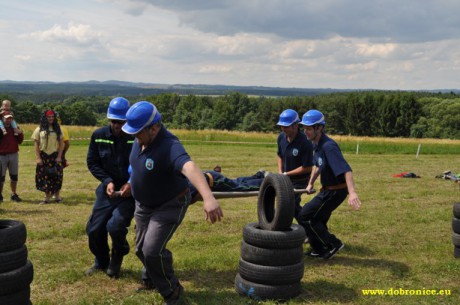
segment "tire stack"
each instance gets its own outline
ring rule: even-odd
[[[30,299],[30,285],[33,279],[33,265],[28,259],[28,252],[25,243],[27,235],[26,228],[22,222],[13,220],[0,220],[0,305],[27,305],[31,304]]]
[[[243,240],[241,246],[241,257],[239,261],[238,273],[235,278],[235,289],[239,294],[257,300],[271,299],[276,300],[287,300],[299,295],[301,290],[301,280],[304,274],[303,243],[305,239],[305,232],[303,227],[292,223],[294,215],[295,201],[292,183],[288,177],[280,174],[269,174],[265,178],[260,188],[258,200],[258,222],[249,223],[243,229]]]
[[[456,258],[460,258],[460,203],[454,203],[453,207],[453,211],[452,230],[453,230],[452,235],[452,239],[454,246],[454,257]]]

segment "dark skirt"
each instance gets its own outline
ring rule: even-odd
[[[36,189],[49,194],[52,194],[60,190],[62,186],[63,176],[63,169],[62,162],[58,163],[55,160],[59,154],[56,152],[49,155],[43,152],[39,152],[43,163],[41,166],[37,164],[36,169]],[[55,166],[56,170],[54,174],[51,169]]]

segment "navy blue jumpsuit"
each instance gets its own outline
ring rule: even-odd
[[[110,126],[106,126],[96,130],[92,135],[87,157],[87,164],[88,168],[94,177],[101,181],[100,185],[96,188],[96,200],[93,207],[92,213],[87,224],[86,230],[89,241],[89,247],[91,251],[95,256],[95,267],[103,269],[107,268],[110,262],[110,258],[108,240],[108,234],[110,234],[112,241],[112,254],[123,256],[129,253],[129,246],[126,237],[134,212],[134,198],[130,197],[125,197],[109,198],[106,192],[107,185],[111,182],[114,182],[116,192],[128,181],[129,177],[128,169],[129,165],[129,157],[133,142],[133,137],[122,132],[120,136],[116,137],[112,134]]]
[[[309,202],[304,205],[300,214],[301,224],[304,228],[308,237],[312,249],[321,255],[330,248],[342,242],[328,231],[327,223],[332,213],[346,198],[348,194],[345,178],[345,173],[351,171],[351,168],[344,158],[340,149],[336,142],[323,133],[314,151],[314,164],[319,170],[322,187],[321,191]]]
[[[278,149],[277,155],[282,159],[282,171],[287,172],[295,169],[299,167],[311,167],[313,164],[313,145],[307,138],[305,134],[299,131],[294,139],[290,143],[287,139],[286,136],[282,131],[277,138]],[[309,183],[310,173],[307,174],[294,176],[289,176],[295,189],[305,189]],[[299,215],[302,208],[300,207],[301,198],[301,194],[295,194],[295,218],[299,223]]]

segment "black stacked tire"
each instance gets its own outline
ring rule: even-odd
[[[303,246],[303,242],[305,238],[305,233],[303,228],[295,223],[291,225],[290,230],[284,231],[275,231],[263,230],[258,223],[248,223],[243,230],[243,240],[241,246],[241,257],[239,263],[238,273],[235,278],[235,289],[241,295],[249,297],[258,300],[272,299],[275,300],[286,300],[300,295],[300,282],[304,273]]]
[[[253,222],[246,225],[243,229],[243,240],[249,244],[263,248],[276,249],[285,249],[294,248],[302,244],[305,238],[305,233],[304,229],[300,225],[292,224],[289,230],[285,231],[273,231],[263,230],[258,223]]]
[[[281,231],[289,230],[293,220],[295,209],[295,199],[293,190],[293,186],[289,177],[284,175],[276,174],[268,174],[265,178],[260,187],[257,207],[259,224],[264,230]]]
[[[452,241],[454,245],[454,257],[456,258],[460,258],[460,203],[454,203],[453,208],[452,232]]]
[[[454,203],[453,208],[453,216],[460,219],[460,203]]]
[[[296,296],[300,294],[301,286],[299,282],[293,284],[283,285],[264,285],[245,280],[238,273],[235,278],[235,288],[237,292],[241,295],[257,300],[276,299],[283,300],[287,300]]]
[[[30,305],[30,284],[33,279],[33,265],[27,258],[27,248],[25,244],[27,233],[25,225],[22,222],[13,220],[0,220],[0,304],[5,305]]]
[[[305,238],[305,230],[300,226],[293,223],[295,201],[292,183],[287,176],[276,174],[270,174],[264,180],[259,191],[258,204],[258,223],[249,223],[243,229],[243,240],[241,246],[241,257],[239,261],[238,273],[235,278],[235,289],[239,294],[257,300],[271,299],[276,300],[286,300],[299,296],[301,289],[301,280],[304,274],[303,245]]]

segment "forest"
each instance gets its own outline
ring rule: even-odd
[[[163,93],[145,96],[140,95],[124,96],[133,103],[142,100],[154,103],[163,115],[163,121],[168,128],[199,130],[208,129],[265,132],[275,132],[279,130],[276,123],[281,112],[289,108],[296,110],[300,117],[310,109],[317,109],[323,112],[326,118],[326,129],[328,133],[341,135],[418,138],[460,139],[460,95],[453,92],[447,93],[418,92],[414,91],[354,91],[305,96],[289,96],[283,97],[253,96],[234,91],[224,95],[181,95],[177,93]],[[17,96],[13,93],[0,93],[0,98],[12,100],[15,118],[18,123],[38,123],[43,110],[51,108],[59,112],[63,125],[102,125],[107,123],[105,117],[109,101],[116,96],[105,96],[97,95],[89,96],[81,95],[50,94],[46,96],[41,95],[39,100],[35,99],[33,94]]]

